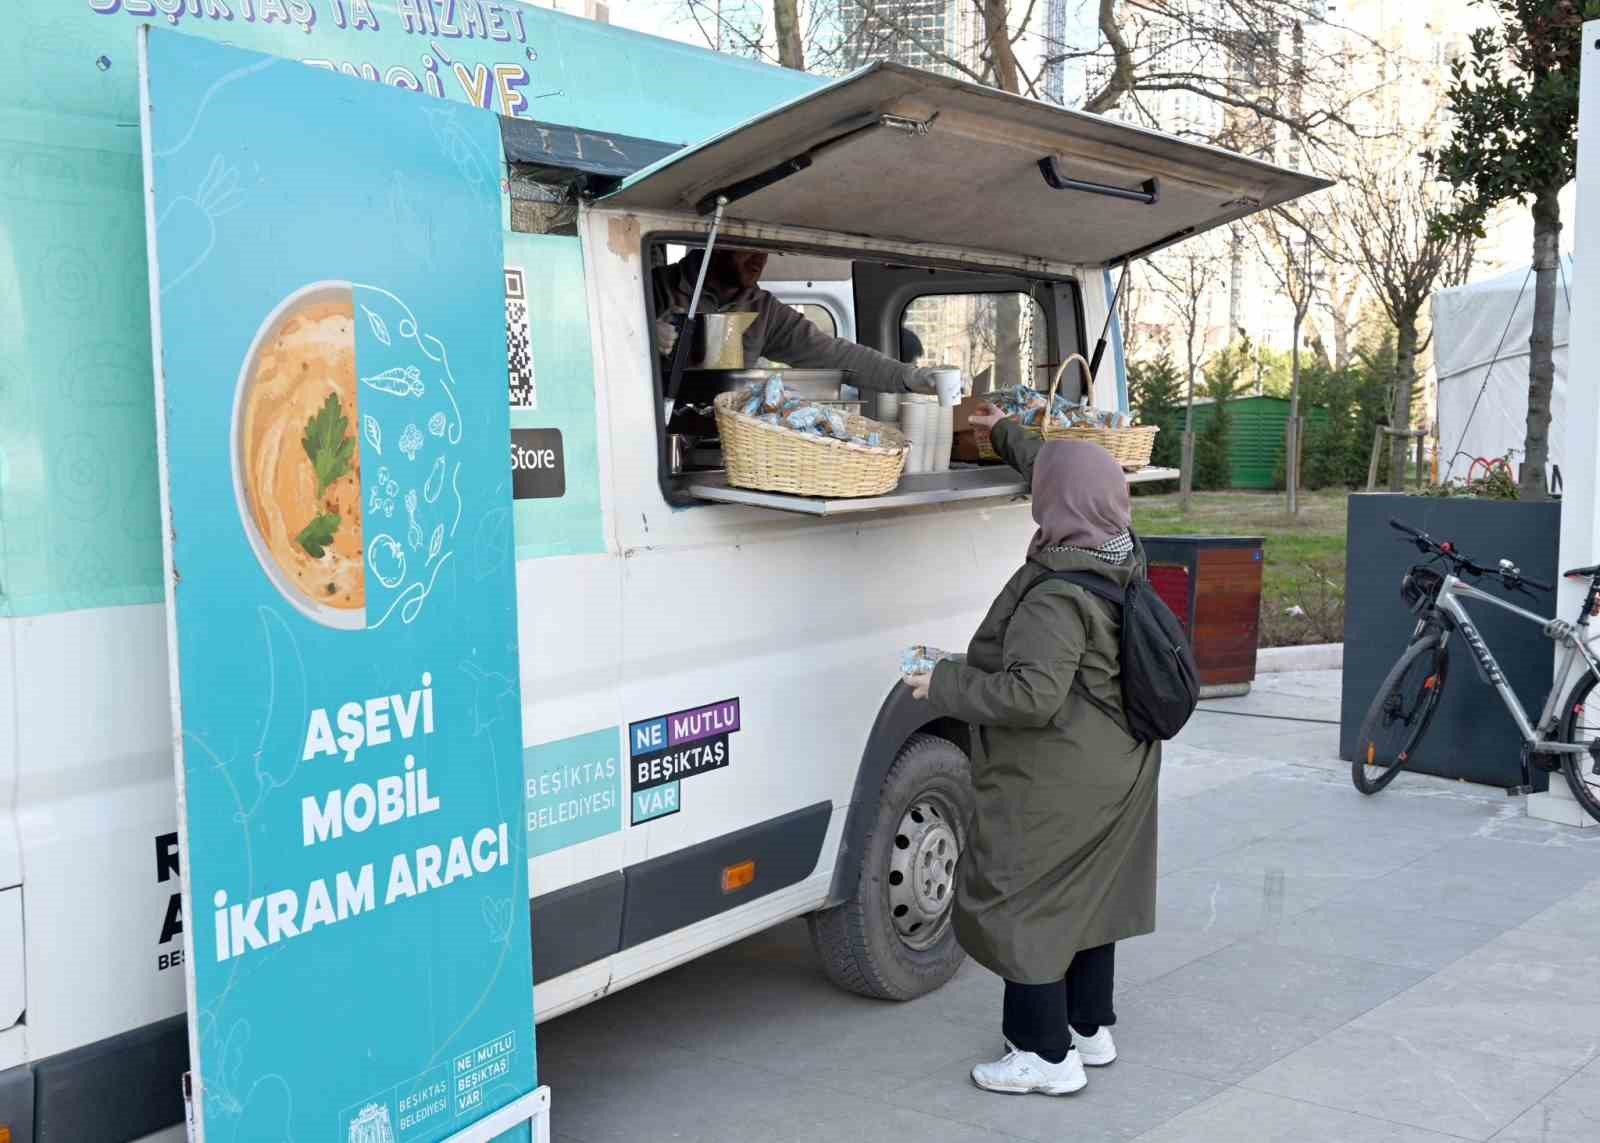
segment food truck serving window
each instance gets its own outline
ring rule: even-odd
[[[1043,364],[1084,347],[1075,282],[1030,278],[1008,271],[893,265],[870,259],[830,259],[854,304],[851,325],[861,333],[857,341],[837,340],[838,324],[825,308],[789,304],[764,292],[766,258],[785,271],[794,260],[744,240],[725,239],[717,244],[693,323],[683,321],[698,273],[700,256],[694,247],[660,237],[648,240],[647,263],[653,267],[646,301],[656,344],[656,392],[662,403],[660,464],[663,493],[674,504],[741,503],[817,515],[892,509],[960,499],[997,499],[1022,492],[1018,475],[1008,468],[983,468],[959,461],[923,475],[913,463],[897,487],[882,495],[838,497],[756,492],[731,486],[714,404],[719,394],[750,393],[777,374],[787,388],[810,400],[897,427],[895,401],[879,403],[879,390],[898,387],[917,366],[952,365],[976,391],[1032,379]],[[782,360],[792,350],[806,349],[813,359]],[[792,317],[809,323],[796,338]]]

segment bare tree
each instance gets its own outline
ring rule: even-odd
[[[976,29],[976,42],[962,44],[943,21],[929,25],[897,0],[776,0],[769,32],[763,0],[669,0],[694,24],[710,47],[825,73],[840,73],[875,58],[923,58],[955,76],[1037,98],[1045,98],[1047,76],[1070,65],[1086,80],[1082,88],[1062,93],[1066,104],[1123,117],[1253,154],[1269,154],[1283,136],[1315,149],[1336,133],[1355,130],[1350,110],[1371,93],[1351,83],[1345,55],[1353,49],[1381,56],[1381,46],[1330,19],[1321,0],[1098,0],[1092,43],[1060,43],[1046,24],[1046,0],[957,0],[952,15]],[[1203,123],[1160,122],[1148,99],[1167,93],[1192,93],[1215,112]],[[1025,40],[1029,49],[1025,65],[1017,49]],[[1303,34],[1312,25],[1323,34]]]
[[[1286,429],[1286,483],[1288,512],[1292,517],[1298,513],[1299,470],[1301,434],[1299,410],[1301,371],[1301,335],[1305,320],[1319,292],[1314,254],[1317,244],[1312,230],[1325,231],[1327,220],[1278,208],[1258,215],[1253,229],[1260,245],[1264,263],[1293,310],[1291,357],[1290,411]]]
[[[1360,300],[1362,283],[1361,275],[1350,263],[1349,257],[1339,257],[1329,261],[1324,278],[1324,290],[1316,305],[1328,316],[1333,342],[1333,352],[1328,362],[1336,369],[1343,370],[1350,364],[1352,353],[1352,340],[1357,320],[1356,305]],[[1330,241],[1337,242],[1339,237],[1337,233],[1326,236]]]
[[[1432,333],[1423,334],[1422,313],[1436,288],[1462,284],[1470,271],[1476,243],[1470,232],[1439,227],[1435,221],[1454,204],[1453,194],[1424,167],[1415,161],[1385,162],[1374,156],[1359,154],[1345,181],[1348,204],[1344,221],[1351,262],[1372,290],[1395,329],[1397,357],[1391,428],[1409,432],[1418,358],[1428,347]],[[1391,441],[1390,489],[1396,491],[1403,486],[1407,438],[1395,435]]]
[[[1199,237],[1153,257],[1147,263],[1155,290],[1168,310],[1177,318],[1184,337],[1186,407],[1183,434],[1180,487],[1182,507],[1187,510],[1193,485],[1194,452],[1193,411],[1196,378],[1200,370],[1204,351],[1204,334],[1208,325],[1216,278],[1223,264],[1222,256],[1211,241]]]

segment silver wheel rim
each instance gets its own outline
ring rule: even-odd
[[[961,827],[949,801],[930,792],[914,800],[903,815],[889,851],[888,890],[891,918],[900,941],[913,950],[924,950],[938,942],[948,928],[955,888],[955,872],[962,845]]]

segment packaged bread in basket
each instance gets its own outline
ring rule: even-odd
[[[714,405],[728,483],[736,487],[818,497],[839,498],[881,495],[896,487],[907,459],[908,443],[897,429],[839,409],[827,407],[786,390],[776,376],[760,387],[733,390],[717,396]]]
[[[1086,402],[1071,402],[1057,392],[1062,375],[1071,363],[1078,363],[1087,382],[1089,375],[1088,363],[1078,354],[1071,354],[1058,370],[1047,394],[1021,384],[985,396],[1008,416],[1016,416],[1028,434],[1048,440],[1086,440],[1106,448],[1126,471],[1135,471],[1148,465],[1158,427],[1134,425],[1129,414],[1093,408]],[[977,451],[981,459],[997,460],[988,431],[976,432]]]

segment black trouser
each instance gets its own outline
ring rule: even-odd
[[[1114,942],[1079,951],[1074,956],[1062,980],[1034,986],[1005,981],[1003,1028],[1006,1039],[1017,1049],[1038,1054],[1049,1062],[1058,1063],[1065,1058],[1071,1043],[1068,1022],[1086,1035],[1094,1035],[1099,1026],[1115,1024],[1113,1005]]]

